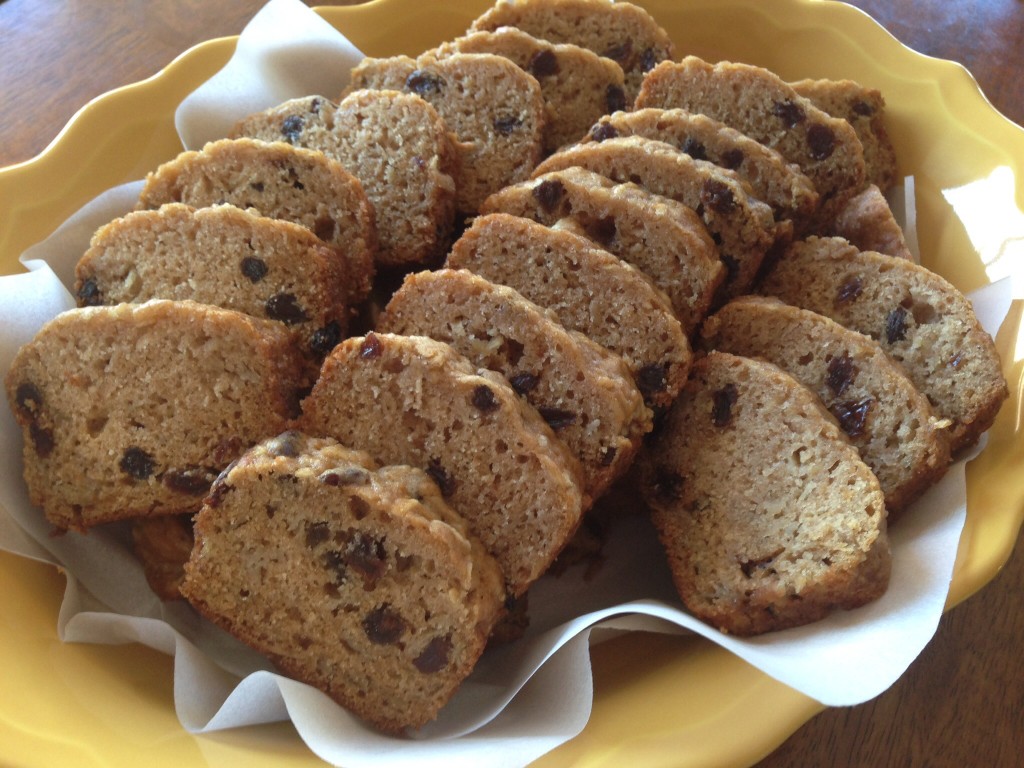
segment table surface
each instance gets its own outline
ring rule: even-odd
[[[936,636],[906,673],[890,690],[871,702],[852,708],[827,710],[808,723],[761,763],[758,768],[801,766],[1017,766],[1024,749],[1024,657],[1020,651],[1024,628],[1024,557],[1018,552],[989,586],[942,618]],[[202,0],[121,0],[116,11],[104,0],[0,0],[0,167],[29,159],[46,147],[76,110],[90,99],[113,88],[148,77],[195,43],[214,37],[238,33],[265,0],[235,0],[217,4]],[[961,62],[971,71],[994,106],[1015,122],[1024,125],[1024,4],[1019,0],[852,0],[912,49]],[[353,3],[319,1],[310,5],[344,5]],[[104,66],[80,66],[82,62],[100,62]]]

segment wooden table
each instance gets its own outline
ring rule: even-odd
[[[995,581],[943,618],[935,638],[906,674],[880,698],[858,707],[825,711],[797,732],[757,768],[820,766],[985,766],[989,768],[1020,765],[1024,751],[1024,607],[1024,559],[1018,551]],[[237,33],[265,0],[236,0],[217,4],[202,0],[127,0],[114,6],[101,0],[72,0],[62,3],[33,0],[0,0],[0,166],[28,160],[44,148],[79,107],[98,94],[153,74],[183,50],[204,39]],[[905,44],[921,52],[962,62],[970,69],[995,107],[1018,123],[1024,124],[1024,6],[1020,0],[855,0],[851,3],[869,12]],[[352,3],[315,2],[309,4],[340,5]]]

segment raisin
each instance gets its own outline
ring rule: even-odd
[[[326,471],[321,474],[318,479],[324,484],[332,487],[353,486],[363,486],[369,484],[370,480],[370,475],[368,471],[361,467],[357,467],[353,466],[342,469],[335,469]]]
[[[433,94],[438,94],[443,90],[446,84],[444,80],[438,76],[424,70],[414,70],[407,78],[405,82],[405,89],[423,97]]]
[[[692,137],[687,137],[680,146],[681,150],[695,160],[707,160],[706,145]]]
[[[383,347],[381,340],[377,335],[371,332],[366,335],[360,346],[359,357],[365,359],[371,359],[379,357],[382,353]]]
[[[667,368],[665,364],[653,363],[644,366],[637,372],[637,383],[638,387],[645,399],[658,393],[664,392],[667,387]]]
[[[149,477],[153,472],[155,468],[155,463],[151,455],[145,451],[137,447],[129,447],[123,454],[119,464],[120,469],[125,473],[136,479],[143,480]]]
[[[738,169],[742,164],[745,158],[743,151],[739,149],[734,148],[723,153],[720,159],[720,164],[727,169],[732,170]]]
[[[304,118],[299,115],[290,115],[282,121],[281,132],[286,140],[293,145],[298,143],[305,123]]]
[[[848,401],[834,404],[828,409],[837,420],[845,433],[849,436],[855,438],[863,435],[870,410],[874,400],[870,397],[855,401]]]
[[[308,320],[308,316],[298,303],[295,296],[290,293],[279,293],[269,298],[264,306],[267,317],[291,325]]]
[[[372,590],[387,570],[387,558],[383,538],[378,539],[361,532],[355,532],[345,553],[344,557],[346,565],[363,579],[363,586],[366,591]]]
[[[329,550],[322,555],[320,559],[323,566],[334,574],[334,584],[341,584],[345,582],[347,578],[347,569],[343,555],[340,551],[334,550]]]
[[[863,100],[856,99],[851,106],[853,113],[860,116],[868,117],[874,114],[875,110],[871,104]]]
[[[41,458],[45,459],[51,454],[55,446],[55,439],[52,430],[47,428],[42,427],[35,423],[32,423],[29,428],[29,432],[33,447],[37,455]]]
[[[298,456],[300,451],[300,447],[301,433],[294,430],[289,430],[280,434],[266,443],[265,447],[268,454],[274,457],[281,457],[294,458]]]
[[[606,98],[607,112],[612,113],[624,110],[626,106],[626,100],[625,93],[622,87],[613,84],[606,87]]]
[[[565,195],[565,189],[563,184],[557,180],[550,179],[545,180],[533,187],[532,194],[542,208],[547,213],[551,213],[558,207]]]
[[[489,387],[485,385],[479,385],[474,388],[471,398],[472,405],[482,412],[487,413],[493,412],[500,407],[500,403],[495,396],[493,390]]]
[[[76,293],[77,298],[81,306],[98,306],[103,304],[103,297],[95,278],[87,278],[82,284]]]
[[[646,73],[653,69],[658,64],[658,56],[652,47],[648,47],[641,53],[639,63],[641,72]]]
[[[731,422],[732,416],[732,407],[737,402],[738,396],[738,390],[734,384],[728,383],[722,388],[712,393],[713,404],[712,413],[712,420],[715,426],[720,427],[725,427]]]
[[[863,279],[859,276],[853,276],[840,285],[837,291],[836,298],[836,304],[844,303],[855,300],[863,293]]]
[[[597,123],[591,128],[590,133],[591,138],[595,141],[600,142],[617,137],[619,134],[617,129],[608,122],[603,121]]]
[[[514,390],[520,395],[524,395],[536,388],[540,380],[538,376],[527,372],[513,375],[510,379],[510,383]]]
[[[15,399],[18,409],[27,417],[33,419],[37,417],[44,401],[37,387],[31,383],[23,383],[17,387]]]
[[[349,511],[355,520],[361,520],[368,516],[371,510],[368,502],[356,495],[351,495],[348,500]]]
[[[772,113],[783,121],[787,128],[792,128],[802,122],[806,117],[804,109],[798,104],[790,100],[779,102],[774,102],[772,109]]]
[[[330,536],[329,524],[325,521],[318,521],[311,523],[307,523],[306,528],[305,544],[307,548],[314,549],[321,544],[327,541]]]
[[[226,478],[228,471],[234,466],[233,464],[225,469],[210,488],[209,492],[203,503],[207,506],[214,508],[219,507],[224,498],[234,487],[226,482]]]
[[[327,242],[333,241],[337,234],[337,224],[334,219],[326,215],[321,215],[314,221],[313,232],[320,240]]]
[[[414,659],[413,663],[417,670],[425,674],[437,673],[448,666],[452,648],[452,642],[450,636],[439,636],[431,639],[420,654]]]
[[[161,478],[163,485],[172,491],[193,496],[203,496],[209,491],[212,482],[215,478],[215,471],[199,467],[189,467],[181,470],[173,469],[167,470]]]
[[[907,311],[901,306],[897,306],[887,317],[885,323],[885,339],[890,344],[906,339],[906,325]]]
[[[257,283],[264,279],[268,272],[268,266],[264,260],[256,257],[244,257],[240,264],[241,271],[244,276],[253,283]]]
[[[831,156],[835,150],[836,138],[832,129],[826,125],[814,123],[808,128],[807,135],[807,140],[810,152],[812,158],[819,161],[824,160]]]
[[[309,345],[311,350],[315,355],[324,356],[330,352],[341,341],[341,330],[339,325],[336,321],[332,321],[325,326],[317,330],[311,335]]]
[[[732,191],[726,183],[716,179],[707,179],[702,186],[700,194],[701,203],[714,212],[723,215],[728,215],[736,209],[736,201]]]
[[[573,424],[576,420],[576,415],[572,412],[567,410],[550,407],[538,407],[537,409],[541,416],[553,430],[557,431]]]
[[[256,181],[249,184],[250,189],[258,193],[263,193],[265,190],[265,184],[261,181]],[[254,207],[252,206],[246,206],[249,207]]]
[[[617,233],[617,228],[615,216],[606,216],[602,217],[590,216],[579,216],[579,220],[588,238],[592,240],[606,249],[614,243]]]
[[[600,462],[600,466],[605,467],[611,466],[615,461],[617,454],[617,448],[612,446],[605,448],[602,452]]]
[[[391,608],[389,604],[385,603],[376,608],[363,619],[362,625],[367,637],[372,643],[380,645],[397,645],[407,630],[407,624],[398,612]]]
[[[538,78],[557,74],[560,70],[558,59],[553,51],[549,49],[537,51],[532,57],[528,66],[529,71],[533,76]]]
[[[493,126],[496,132],[504,136],[509,136],[518,128],[522,126],[523,122],[519,116],[515,115],[505,115],[496,118],[493,122]]]
[[[625,70],[630,69],[627,65],[632,54],[632,40],[628,40],[618,45],[612,46],[600,54],[615,61]]]
[[[438,459],[431,458],[426,469],[426,473],[438,486],[443,496],[447,498],[454,494],[457,484],[455,480],[443,467]]]
[[[680,474],[664,467],[657,467],[651,485],[651,491],[654,498],[665,503],[681,500],[683,491],[684,479]]]
[[[828,365],[826,380],[826,384],[836,398],[840,396],[855,380],[858,370],[850,356],[845,353],[841,356],[832,358]]]

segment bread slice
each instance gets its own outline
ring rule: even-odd
[[[866,183],[866,174],[863,148],[855,131],[847,121],[830,115],[820,109],[771,71],[753,65],[724,61],[712,64],[694,56],[687,56],[679,62],[664,62],[648,73],[636,102],[636,107],[678,108],[705,114],[738,130],[776,150],[789,161],[798,165],[811,180],[820,196],[821,219],[826,220]]]
[[[536,37],[556,43],[571,43],[585,47],[618,63],[625,74],[627,106],[631,105],[638,91],[644,74],[660,61],[673,58],[673,44],[667,33],[646,10],[632,3],[600,0],[500,0],[494,6],[474,21],[470,30],[494,30],[506,26],[519,28]]]
[[[179,202],[196,208],[228,203],[244,209],[251,208],[265,216],[287,220],[305,226],[325,242],[338,248],[349,262],[349,298],[352,305],[362,301],[368,294],[372,284],[377,240],[373,209],[359,181],[338,163],[322,153],[294,147],[284,142],[265,142],[241,137],[210,142],[199,151],[185,151],[147,175],[136,209],[155,209],[167,203]]]
[[[883,494],[877,480],[811,391],[769,363],[713,351],[696,363],[691,378],[652,444],[644,452],[641,484],[683,602],[694,615],[721,631],[739,635],[753,635],[814,622],[836,609],[853,609],[880,597],[887,588],[891,564]]]
[[[435,483],[422,471],[404,466],[379,467],[369,456],[333,442],[290,432],[255,446],[218,479],[195,524],[196,543],[181,591],[202,614],[269,657],[285,674],[317,687],[375,727],[393,733],[420,726],[434,718],[476,664],[504,601],[500,568],[445,503]]]
[[[840,238],[814,238],[792,244],[761,285],[761,292],[824,315],[879,342],[886,353],[902,364],[914,385],[928,398],[938,416],[950,420],[951,449],[954,453],[975,443],[993,422],[1009,391],[992,338],[980,326],[969,301],[950,283],[938,275],[908,260],[871,252],[862,252]]]
[[[848,200],[829,222],[819,229],[818,235],[843,237],[862,251],[873,251],[914,261],[917,261],[909,248],[902,228],[897,221],[887,200],[877,185],[871,184]]]
[[[154,300],[146,303],[72,309],[51,320],[18,352],[6,379],[7,399],[24,435],[24,474],[30,497],[56,528],[82,530],[100,523],[127,518],[196,512],[216,475],[250,445],[283,429],[295,412],[296,390],[303,365],[287,331],[277,323],[255,319],[241,313],[187,301]]]
[[[461,53],[439,59],[427,52],[415,60],[405,55],[381,59],[367,58],[351,71],[351,89],[393,89],[414,93],[432,104],[456,138],[461,170],[456,180],[458,213],[474,215],[486,197],[504,186],[527,178],[542,154],[545,117],[543,94],[536,79],[505,57],[489,54]]]
[[[364,90],[351,93],[339,104],[319,96],[299,97],[240,121],[231,132],[233,137],[247,136],[268,141],[286,141],[292,145],[325,152],[358,178],[374,208],[379,247],[376,253],[377,264],[387,267],[429,264],[439,259],[447,248],[453,226],[455,206],[455,178],[459,173],[458,156],[446,124],[431,105],[417,95],[393,90]]]
[[[604,116],[591,127],[584,141],[602,141],[620,136],[638,135],[671,144],[697,160],[705,160],[734,171],[750,186],[753,196],[771,206],[777,221],[792,221],[796,231],[802,231],[809,223],[817,207],[819,197],[812,182],[796,165],[789,162],[773,149],[710,117],[680,109],[664,109],[648,108]]]
[[[640,136],[609,138],[599,143],[586,143],[564,148],[539,164],[533,174],[535,178],[551,172],[577,166],[600,174],[620,183],[634,182],[651,192],[680,202],[698,214],[719,247],[719,255],[726,267],[727,273],[721,292],[724,299],[747,292],[755,280],[764,257],[779,235],[772,211],[767,204],[749,195],[746,186],[736,173],[702,160],[696,160],[672,145]]]
[[[758,357],[776,365],[816,393],[879,480],[892,521],[894,512],[900,511],[943,475],[950,461],[948,437],[926,398],[913,385],[902,368],[888,357],[877,342],[816,313],[788,305],[771,298],[752,296],[735,299],[709,318],[702,331],[703,341],[714,349],[748,357]]]
[[[529,218],[550,226],[569,219],[597,245],[645,273],[668,297],[685,333],[691,333],[706,315],[725,276],[725,267],[718,258],[717,247],[698,216],[682,203],[652,193],[634,184],[618,184],[604,176],[582,168],[568,167],[506,188],[488,198],[481,209],[481,214],[499,212]]]
[[[456,53],[489,53],[506,57],[538,80],[544,100],[545,110],[544,149],[548,154],[565,144],[579,140],[601,115],[626,108],[623,71],[617,63],[586,48],[569,43],[556,44],[536,37],[514,27],[501,27],[493,31],[475,31],[442,45],[433,52],[440,58]]]
[[[309,434],[333,437],[347,445],[368,452],[377,462],[421,467],[437,482],[450,506],[460,514],[501,565],[509,593],[518,597],[544,571],[576,529],[587,501],[581,491],[582,475],[577,461],[535,410],[522,401],[504,378],[490,371],[479,371],[447,344],[422,337],[373,333],[343,341],[326,359],[320,379],[304,403],[299,427]]]
[[[93,236],[89,248],[76,265],[75,292],[80,306],[143,302],[155,298],[180,300],[190,299],[278,322],[290,330],[294,344],[306,356],[311,386],[325,354],[346,335],[348,324],[348,263],[335,247],[329,246],[304,227],[279,219],[270,219],[226,204],[196,210],[180,203],[169,203],[155,210],[134,211],[101,227]]]
[[[531,301],[553,312],[564,327],[581,333],[624,359],[647,405],[660,410],[670,405],[685,382],[692,356],[690,345],[666,295],[643,273],[579,235],[545,226],[532,220],[500,213],[478,216],[452,248],[445,265],[452,269],[468,269],[494,282],[511,287]]]
[[[581,334],[565,330],[555,316],[508,287],[493,283],[467,270],[440,270],[409,275],[389,302],[376,328],[385,333],[425,336],[448,343],[475,365],[502,374],[528,403],[534,407],[579,460],[584,472],[584,491],[593,499],[600,495],[631,466],[643,435],[651,429],[651,416],[623,360]]]
[[[161,600],[170,601],[182,599],[180,589],[184,576],[184,567],[190,556],[194,544],[193,527],[193,514],[180,514],[155,517],[134,518],[131,522],[131,534],[133,551],[143,569],[147,582],[152,590]]]

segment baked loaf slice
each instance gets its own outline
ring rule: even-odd
[[[807,79],[791,83],[793,89],[823,111],[834,117],[843,119],[850,123],[861,142],[864,154],[867,182],[878,186],[882,191],[886,191],[893,186],[897,178],[896,152],[887,131],[885,123],[885,100],[880,92],[851,80]]]
[[[905,507],[944,474],[950,460],[948,439],[926,398],[913,385],[900,366],[894,363],[876,342],[817,313],[788,305],[771,298],[752,296],[735,299],[709,318],[702,330],[704,342],[719,351],[763,359],[779,367],[816,393],[879,480],[890,516]]]
[[[604,116],[592,126],[583,141],[602,141],[620,136],[642,136],[671,144],[697,160],[706,160],[733,171],[749,185],[754,197],[771,206],[777,221],[792,221],[798,232],[809,222],[818,205],[818,194],[809,178],[794,164],[788,162],[776,151],[732,128],[703,114],[694,114],[681,109],[661,109],[650,108]]]
[[[617,63],[586,48],[568,43],[555,44],[535,37],[515,27],[502,27],[492,31],[473,32],[443,45],[433,52],[440,58],[455,53],[489,53],[505,57],[536,78],[540,86],[545,106],[544,150],[550,153],[564,144],[578,140],[601,115],[623,109],[626,105],[622,69]]]
[[[359,181],[336,161],[319,152],[294,147],[284,142],[267,142],[244,138],[221,140],[209,143],[201,150],[184,152],[147,175],[137,209],[155,209],[167,203],[179,202],[195,208],[227,203],[243,208],[253,208],[262,215],[301,224],[341,252],[349,263],[349,300],[355,305],[368,295],[374,275],[374,256],[377,240],[373,210]]]
[[[755,280],[763,258],[778,236],[773,214],[768,205],[748,194],[747,187],[735,172],[702,160],[696,160],[672,145],[640,136],[627,136],[571,146],[561,150],[540,163],[534,172],[534,177],[576,166],[601,174],[619,183],[634,182],[651,192],[683,203],[698,214],[719,246],[721,259],[728,269],[722,292],[727,298],[747,292]]]
[[[601,0],[500,0],[496,5],[473,22],[471,30],[493,30],[507,26],[519,28],[536,37],[556,43],[572,43],[589,49],[618,63],[624,72],[627,106],[631,105],[638,91],[644,75],[659,62],[673,57],[673,44],[668,35],[647,11],[631,3]]]
[[[872,184],[849,200],[819,234],[844,238],[860,250],[878,252],[915,261],[914,255],[909,249],[904,233],[886,199],[877,186]]]
[[[579,235],[544,226],[530,219],[498,213],[479,216],[453,246],[445,266],[452,269],[468,269],[493,282],[509,286],[529,300],[554,312],[562,326],[578,331],[624,359],[646,403],[653,408],[664,408],[671,404],[686,380],[692,356],[690,346],[668,299],[645,274]]]
[[[421,265],[433,262],[442,256],[449,242],[454,220],[455,200],[455,178],[458,174],[458,157],[445,123],[430,104],[414,94],[388,90],[364,90],[351,93],[338,105],[318,95],[294,99],[266,111],[247,117],[234,128],[232,136],[247,136],[268,141],[285,141],[293,145],[321,151],[333,158],[359,179],[375,211],[379,246],[376,256],[379,266]]]
[[[331,437],[366,452],[382,463],[421,467],[437,482],[450,507],[463,516],[501,566],[509,593],[517,597],[544,571],[576,529],[585,505],[579,463],[534,409],[522,401],[504,378],[490,371],[479,371],[447,344],[422,337],[373,333],[343,341],[326,359],[320,379],[303,405],[299,426],[307,433]]]
[[[437,487],[422,471],[406,466],[379,467],[369,456],[331,441],[289,432],[254,447],[218,479],[196,521],[196,543],[181,590],[198,611],[268,657],[286,674],[316,687],[377,728],[394,733],[418,727],[433,719],[472,669],[483,650],[491,627],[501,612],[504,595],[500,569],[445,503]]]
[[[131,522],[131,530],[133,550],[142,568],[150,588],[161,600],[170,601],[181,599],[181,585],[184,578],[184,567],[190,556],[194,543],[192,514],[181,514],[156,517],[135,518]]]
[[[643,435],[651,429],[651,416],[623,360],[579,333],[567,331],[553,315],[507,286],[497,284],[466,270],[445,270],[410,274],[388,304],[376,327],[382,332],[429,337],[449,344],[475,365],[502,374],[512,386],[542,417],[579,460],[584,472],[584,490],[592,499],[602,494],[613,481],[622,476],[631,465]]]
[[[853,609],[878,598],[887,588],[890,566],[885,504],[878,482],[813,394],[772,364],[713,351],[695,363],[693,375],[643,459],[641,485],[667,556],[677,590],[687,608],[703,621],[724,632],[745,636],[797,626],[821,619],[835,609]]]
[[[885,352],[902,364],[914,385],[929,399],[938,416],[950,420],[951,451],[955,452],[976,442],[982,433],[990,427],[1009,392],[992,338],[982,329],[967,298],[942,277],[907,260],[870,252],[862,252],[840,238],[814,238],[792,244],[762,284],[761,292],[824,315],[879,342]]]
[[[706,315],[725,276],[725,268],[719,259],[716,245],[698,216],[688,207],[676,201],[652,193],[634,184],[618,184],[600,174],[580,168],[568,167],[506,188],[488,198],[480,210],[482,214],[500,212],[528,218],[550,226],[569,219],[578,225],[578,230],[599,246],[648,275],[667,296],[685,332],[690,333]]]
[[[252,443],[282,430],[295,411],[295,389],[301,373],[301,359],[292,346],[290,334],[280,324],[189,301],[154,300],[146,303],[72,309],[51,320],[18,352],[6,379],[7,399],[24,435],[24,474],[30,497],[56,528],[82,530],[99,523],[126,518],[195,512],[216,475]]]
[[[713,65],[694,56],[688,56],[679,62],[664,62],[647,74],[635,107],[679,108],[703,114],[727,124],[777,151],[790,162],[796,163],[811,180],[820,196],[819,206],[824,221],[865,185],[866,175],[863,149],[856,133],[849,123],[824,112],[769,70],[741,63],[721,62]]]
[[[75,293],[80,306],[144,302],[153,298],[193,300],[280,322],[291,330],[295,345],[304,352],[313,379],[325,354],[344,337],[348,323],[347,292],[349,265],[335,247],[329,246],[304,227],[282,220],[263,217],[230,205],[194,209],[180,203],[169,203],[155,210],[134,211],[101,227],[92,237],[90,247],[76,265]]]
[[[458,213],[474,215],[483,200],[491,193],[509,184],[527,178],[542,154],[545,119],[544,99],[538,81],[505,57],[488,54],[456,54],[439,59],[428,53],[415,59],[405,56],[377,59],[367,58],[351,71],[351,89],[394,89],[414,93],[432,104],[456,138],[461,170],[456,180]]]

